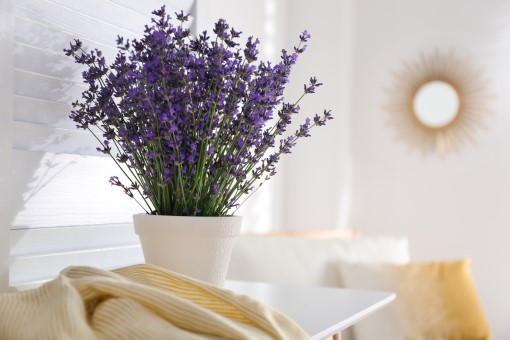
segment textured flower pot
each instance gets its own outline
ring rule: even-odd
[[[146,263],[151,264],[192,277],[222,288],[226,276],[233,246],[235,239],[240,233],[242,216],[214,217],[166,216],[138,214],[133,216],[135,231],[139,236]]]

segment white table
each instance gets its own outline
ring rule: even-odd
[[[266,304],[282,312],[297,323],[314,339],[322,339],[337,333],[357,322],[388,304],[395,299],[395,294],[390,292],[345,289],[339,288],[311,287],[280,285],[240,281],[227,281],[224,288],[249,296]]]

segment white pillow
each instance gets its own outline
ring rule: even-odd
[[[404,263],[409,262],[409,251],[407,239],[402,237],[364,237],[349,240],[331,239],[307,239],[288,237],[260,236],[242,236],[236,240],[234,247],[228,272],[227,279],[234,280],[254,281],[284,284],[337,287],[341,286],[337,269],[338,260],[354,262],[361,261],[365,262],[380,261],[392,263]]]

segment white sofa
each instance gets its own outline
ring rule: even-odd
[[[395,291],[398,299],[388,307],[361,321],[341,334],[343,340],[352,339],[354,333],[357,339],[369,340],[378,339],[392,340],[401,339],[490,339],[490,330],[471,275],[468,259],[421,262],[417,261],[411,262],[408,241],[403,237],[360,237],[345,239],[335,236],[335,233],[319,233],[319,238],[310,239],[307,235],[316,237],[316,233],[307,233],[292,237],[278,235],[242,235],[235,243],[227,279],[265,282],[281,284],[338,287]]]
[[[341,287],[342,283],[338,274],[337,265],[339,261],[358,262],[383,262],[400,264],[409,262],[409,248],[407,239],[403,237],[360,237],[352,239],[291,237],[270,235],[241,235],[236,241],[233,251],[229,269],[227,279],[299,285],[318,286]]]

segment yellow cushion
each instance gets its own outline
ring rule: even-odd
[[[341,278],[347,288],[372,289],[394,291],[397,295],[396,301],[386,308],[354,326],[354,331],[357,340],[374,339],[387,340],[411,339],[415,340],[422,339],[452,340],[457,339],[490,339],[489,330],[471,275],[469,258],[463,260],[423,263],[417,262],[403,265],[385,264],[378,264],[340,263]]]

